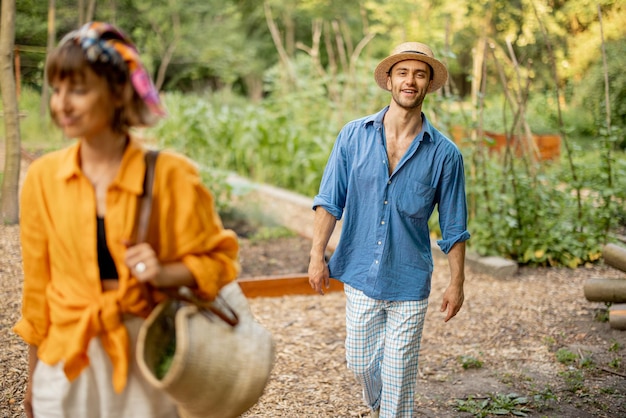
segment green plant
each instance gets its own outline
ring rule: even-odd
[[[542,390],[533,394],[532,396],[533,402],[534,407],[539,410],[548,407],[549,403],[557,400],[557,396],[553,392],[552,388],[547,387]]]
[[[557,360],[561,363],[566,365],[574,363],[577,361],[578,357],[576,354],[565,348],[560,348],[562,349],[557,350],[556,355]]]
[[[176,351],[176,341],[175,337],[171,336],[170,337],[162,350],[157,354],[159,355],[155,368],[155,375],[157,379],[162,379],[166,375],[170,368]]]
[[[545,336],[543,339],[545,344],[549,347],[551,347],[555,345],[556,343],[556,341],[554,337],[550,336]]]
[[[622,345],[618,342],[617,341],[613,341],[609,348],[609,352],[616,353],[620,351],[622,349]]]
[[[615,357],[609,362],[609,366],[612,368],[617,369],[619,368],[622,362],[622,358],[620,357]]]
[[[590,356],[584,356],[580,359],[579,363],[579,367],[584,368],[589,368],[593,367],[595,363],[594,362],[593,358]]]
[[[271,184],[311,196],[316,193],[325,163],[339,128],[326,122],[321,114],[319,119],[309,119],[301,124],[296,116],[291,114],[294,106],[277,107],[270,101],[257,105],[246,103],[214,103],[208,98],[167,94],[165,100],[170,113],[169,117],[153,129],[153,136],[159,138],[162,146],[172,148],[192,157],[203,166],[213,169],[231,171],[258,182]],[[301,111],[310,117],[311,111]]]
[[[623,71],[626,60],[626,45],[619,39],[606,42],[606,47],[610,92],[609,96],[613,125],[618,126],[626,126],[626,80],[626,76]],[[604,96],[605,86],[604,72],[602,60],[597,60],[590,65],[586,72],[586,76],[573,83],[576,87],[572,89],[572,104],[574,109],[584,107],[586,111],[582,113],[591,115],[594,120],[605,120],[606,105]],[[616,144],[623,149],[626,145],[623,141],[625,137],[622,135],[620,140]],[[597,127],[594,133],[598,134]]]
[[[233,188],[227,179],[227,175],[225,172],[214,170],[210,170],[203,167],[200,171],[201,180],[206,187],[210,190],[213,195],[216,209],[220,215],[224,214],[232,209],[232,200]]]
[[[601,388],[600,391],[601,393],[610,394],[616,394],[617,392],[617,390],[613,387],[604,387],[606,388]]]
[[[480,255],[498,255],[515,260],[522,264],[541,266],[566,266],[574,268],[585,263],[597,261],[601,255],[601,244],[604,240],[604,225],[597,220],[597,208],[592,201],[582,202],[583,218],[579,216],[575,199],[568,187],[554,187],[560,183],[553,172],[546,171],[531,173],[520,163],[515,163],[506,171],[495,158],[485,158],[483,154],[480,173],[476,170],[468,172],[468,200],[472,238],[468,244]],[[471,151],[468,160],[473,160],[471,154],[479,151]]]
[[[606,302],[605,304],[605,308],[597,309],[594,310],[594,320],[598,322],[605,323],[609,322],[609,308],[611,304],[610,302]]]
[[[285,227],[279,226],[272,227],[262,226],[256,232],[252,234],[249,238],[253,243],[256,243],[268,240],[285,237],[291,237],[295,236],[295,233],[289,229]]]
[[[458,359],[464,369],[468,369],[472,368],[477,369],[482,367],[484,363],[480,360],[470,355],[463,355],[458,357]]]
[[[561,348],[556,351],[555,355],[558,362],[562,364],[572,366],[576,365],[580,368],[590,368],[594,366],[593,358],[589,355],[580,354],[580,356],[572,352],[568,349],[564,348]]]
[[[40,93],[30,88],[26,87],[21,90],[19,99],[20,125],[20,134],[22,146],[26,149],[46,152],[61,148],[67,145],[67,141],[63,136],[62,132],[54,126],[48,113],[41,117],[40,114]]]
[[[585,388],[584,383],[584,375],[582,371],[575,369],[571,369],[566,371],[560,372],[559,374],[564,380],[566,387],[567,391],[574,393],[582,390]]]
[[[514,393],[506,394],[502,394],[494,393],[485,398],[475,399],[471,397],[465,400],[456,400],[456,409],[461,412],[468,412],[477,417],[485,417],[489,415],[505,415],[512,414],[516,416],[526,416],[532,411],[528,406],[530,402],[528,398]]]

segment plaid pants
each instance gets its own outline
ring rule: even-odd
[[[409,418],[413,417],[414,399],[418,375],[418,358],[422,331],[429,299],[417,301],[383,301],[371,299],[352,287],[344,285],[346,296],[346,355],[347,365],[363,388],[365,403],[374,410],[380,410],[380,418]]]

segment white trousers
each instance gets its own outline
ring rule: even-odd
[[[131,355],[127,385],[122,393],[118,394],[114,391],[112,384],[112,364],[102,346],[100,338],[93,338],[88,349],[90,365],[71,383],[64,374],[62,362],[52,366],[39,361],[35,369],[33,379],[33,409],[35,418],[174,418],[178,416],[175,406],[167,395],[153,388],[141,375],[134,354],[138,332],[143,320],[135,316],[124,321],[129,334]]]

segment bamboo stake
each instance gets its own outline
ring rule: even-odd
[[[555,90],[557,110],[559,130],[561,136],[566,150],[569,165],[572,176],[572,182],[575,186],[577,202],[578,219],[583,219],[582,199],[581,186],[578,180],[578,176],[575,165],[573,161],[572,152],[564,125],[560,102],[560,92],[558,82],[559,81],[557,72],[556,61],[550,40],[546,29],[539,15],[534,2],[531,2],[533,10],[546,44],[552,74],[555,85]],[[578,226],[582,230],[583,226],[582,224]]]
[[[601,40],[601,47],[603,62],[604,79],[605,89],[605,102],[606,120],[607,136],[605,139],[605,144],[606,154],[604,157],[607,169],[607,185],[609,190],[613,188],[611,157],[612,144],[608,140],[611,134],[611,111],[609,89],[608,67],[606,57],[605,43],[602,20],[602,14],[600,4],[597,5]],[[605,236],[608,236],[612,222],[612,218],[608,217],[606,222],[605,231]],[[607,213],[610,209],[611,197],[605,198],[604,206]]]

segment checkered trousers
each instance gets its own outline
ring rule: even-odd
[[[374,410],[380,409],[380,418],[411,418],[413,414],[415,393],[418,375],[418,357],[423,327],[429,299],[417,301],[383,301],[372,299],[348,285],[344,285],[346,296],[346,358],[348,367],[363,387],[365,403]]]

